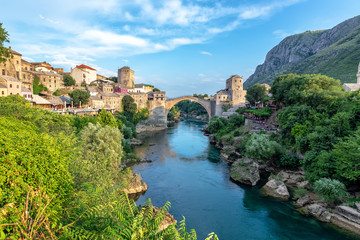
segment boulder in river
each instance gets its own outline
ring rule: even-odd
[[[245,157],[244,159],[240,159],[236,161],[231,165],[230,174],[231,179],[232,179],[237,182],[248,185],[255,186],[260,179],[259,169],[259,165],[253,160]]]
[[[269,181],[261,188],[261,190],[263,195],[266,196],[273,197],[278,199],[285,200],[285,201],[289,200],[290,195],[286,186],[283,181],[273,179]]]

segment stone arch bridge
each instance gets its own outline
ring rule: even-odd
[[[148,118],[143,124],[147,124],[159,126],[166,126],[167,124],[167,115],[172,107],[179,102],[186,100],[190,100],[198,103],[205,108],[209,116],[209,118],[215,115],[215,108],[211,106],[213,105],[211,104],[215,104],[215,102],[208,100],[206,100],[191,96],[181,96],[183,97],[179,97],[170,99],[166,99],[163,101],[149,101],[149,105],[148,108],[150,112],[149,120]]]
[[[209,118],[212,116],[213,116],[211,112],[211,104],[210,100],[206,100],[191,96],[184,96],[180,97],[171,99],[167,99],[165,103],[165,113],[167,117],[167,115],[172,107],[178,103],[185,100],[190,100],[198,103],[202,106],[203,106],[206,111],[207,111]]]

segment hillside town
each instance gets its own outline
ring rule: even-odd
[[[46,62],[30,62],[23,59],[22,54],[14,50],[9,47],[12,57],[8,58],[5,63],[0,64],[0,92],[2,97],[18,94],[30,101],[32,105],[39,106],[46,109],[63,113],[69,113],[81,115],[92,115],[96,114],[103,108],[113,113],[122,109],[121,103],[124,96],[129,95],[134,99],[138,109],[145,108],[151,110],[160,106],[165,106],[166,96],[166,92],[155,88],[153,85],[141,83],[135,85],[135,72],[127,66],[118,69],[118,76],[109,78],[98,74],[96,69],[84,64],[78,65],[67,72],[62,68],[57,68]],[[216,115],[221,116],[223,112],[226,112],[226,106],[231,106],[235,108],[244,107],[245,103],[246,90],[243,89],[243,78],[238,75],[233,75],[226,80],[226,88],[217,92],[214,96],[206,98],[211,106],[211,116]],[[69,94],[75,90],[79,90],[88,92],[90,96],[87,104],[80,103],[75,106]],[[63,81],[66,76],[70,76],[75,80],[74,84],[67,84]],[[36,94],[34,90],[34,84],[42,86],[43,90]]]

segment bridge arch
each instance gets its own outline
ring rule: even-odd
[[[165,115],[166,117],[172,107],[178,103],[185,100],[190,100],[198,103],[202,106],[203,106],[206,111],[207,111],[209,119],[210,119],[212,115],[211,110],[211,105],[210,100],[206,100],[191,96],[183,96],[178,98],[168,99],[166,100],[165,109]]]

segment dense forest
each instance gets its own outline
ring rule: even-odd
[[[62,115],[32,106],[18,95],[0,98],[0,206],[0,238],[17,239],[169,239],[197,239],[194,229],[187,233],[185,222],[181,221],[179,225],[170,225],[167,229],[160,231],[159,227],[170,207],[170,203],[166,203],[159,211],[154,211],[150,200],[143,206],[137,206],[123,191],[133,179],[132,171],[124,166],[124,161],[132,155],[129,139],[136,136],[135,125],[148,116],[148,110],[137,109],[131,97],[123,99],[124,111],[115,115],[102,110],[98,116],[89,116],[81,117],[69,115]],[[216,238],[215,234],[210,234],[209,239]]]

